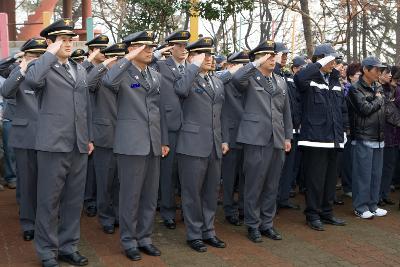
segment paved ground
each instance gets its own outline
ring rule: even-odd
[[[178,226],[176,230],[168,230],[161,226],[157,216],[153,241],[162,251],[162,257],[154,257],[144,256],[140,262],[131,262],[123,256],[119,245],[118,234],[110,235],[103,234],[95,218],[83,217],[82,224],[81,253],[89,257],[90,266],[100,267],[107,266],[117,267],[122,266],[221,266],[348,266],[400,266],[400,213],[395,205],[386,218],[376,218],[370,221],[363,221],[352,215],[350,201],[346,199],[346,206],[336,207],[336,214],[346,219],[349,225],[343,227],[326,226],[326,232],[317,232],[309,229],[305,224],[303,214],[299,211],[282,211],[275,220],[276,228],[282,233],[284,240],[280,241],[273,241],[265,238],[263,243],[255,244],[247,240],[245,227],[235,227],[225,223],[220,209],[217,217],[216,228],[219,237],[227,243],[227,249],[219,249],[209,248],[207,253],[197,253],[188,248],[185,244],[185,230],[182,222],[178,219]],[[13,190],[0,191],[0,267],[13,266],[19,267],[40,266],[35,254],[32,242],[26,242],[22,240],[17,217],[17,207],[15,203]],[[303,203],[303,196],[297,196],[296,201]],[[398,198],[397,193],[393,198]]]

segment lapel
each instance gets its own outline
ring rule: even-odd
[[[263,87],[265,91],[272,95],[274,92],[268,87],[266,79],[264,75],[258,70],[256,70],[255,79],[258,84],[262,87]]]
[[[74,61],[72,59],[70,60],[72,67],[73,67],[75,71],[76,77],[75,85],[78,85],[84,77],[83,72],[84,74],[83,70],[84,71],[86,72],[84,68],[79,64],[78,64]]]
[[[204,78],[199,75],[198,76],[198,83],[205,91],[209,97],[213,100],[215,96],[215,93],[213,92],[212,88],[210,88],[207,84],[206,80]]]
[[[131,63],[131,65],[128,69],[128,72],[131,77],[137,81],[138,81],[141,86],[142,87],[147,91],[149,91],[150,87],[150,86],[147,82],[142,76],[141,72]]]
[[[181,76],[179,71],[176,65],[174,59],[173,61],[172,57],[170,57],[166,60],[165,64],[166,62],[166,64],[173,74],[175,78],[179,78]]]
[[[278,94],[279,94],[280,90],[281,86],[282,87],[280,83],[280,79],[279,81],[273,72],[272,77],[272,81],[273,85],[275,88],[274,93],[273,91],[273,95]]]
[[[69,75],[64,67],[58,62],[57,62],[53,64],[52,67],[59,75],[74,87],[75,85],[75,81],[68,78],[68,74]]]

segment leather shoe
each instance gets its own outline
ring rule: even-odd
[[[218,248],[225,248],[226,246],[226,244],[216,236],[213,236],[213,237],[206,239],[202,240],[206,243],[211,246]]]
[[[56,259],[55,258],[51,258],[53,259],[50,259],[42,261],[42,267],[58,267],[59,265]]]
[[[188,245],[194,250],[198,252],[206,252],[207,250],[207,248],[204,243],[201,239],[197,239],[193,240],[187,240]]]
[[[395,202],[388,198],[389,199],[382,199],[383,202],[388,205],[395,205]]]
[[[318,220],[307,221],[308,226],[312,229],[315,230],[319,231],[323,231],[325,230],[322,222],[320,221],[322,220],[316,219]]]
[[[97,210],[96,206],[88,206],[85,210],[86,215],[89,217],[93,217],[97,215]]]
[[[256,243],[258,243],[262,242],[262,239],[261,234],[259,230],[260,229],[254,228],[248,228],[248,238],[252,241]]]
[[[278,207],[280,209],[287,209],[300,210],[300,205],[295,204],[290,202],[288,202],[284,204],[279,204]]]
[[[23,237],[25,241],[30,241],[34,239],[34,230],[27,230],[29,231],[24,231],[23,233]]]
[[[326,224],[329,224],[337,226],[345,226],[346,224],[347,223],[343,220],[339,218],[337,218],[333,216],[331,217],[325,218],[321,218],[321,221]]]
[[[161,254],[160,250],[152,244],[147,244],[149,245],[141,246],[138,248],[146,254],[152,256],[160,256]]]
[[[225,218],[227,222],[235,226],[241,226],[241,223],[238,216],[226,216]]]
[[[136,248],[130,248],[132,249],[125,250],[125,253],[127,257],[128,258],[133,261],[136,261],[141,260],[141,256],[139,250]]]
[[[164,220],[163,223],[166,227],[166,228],[171,229],[176,229],[176,223],[174,219],[166,219],[168,220]]]
[[[8,182],[7,185],[8,188],[11,189],[16,189],[17,184],[15,183],[17,182]]]
[[[339,199],[335,199],[337,200],[334,200],[334,205],[344,205],[345,204],[343,200]]]
[[[260,230],[260,233],[265,236],[271,239],[276,240],[282,240],[282,238],[280,234],[272,227],[270,228],[269,228],[265,230]]]
[[[71,254],[65,255],[59,255],[59,260],[63,261],[75,266],[84,266],[88,264],[88,260],[87,258],[83,256],[82,256],[78,251]]]
[[[107,226],[103,226],[103,232],[107,234],[114,234],[115,232],[115,226],[113,225],[105,225]]]

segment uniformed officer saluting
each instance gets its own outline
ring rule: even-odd
[[[86,52],[82,49],[76,49],[76,51],[75,49],[71,55],[71,59],[72,59],[76,62],[81,64],[85,60],[85,56]]]
[[[191,34],[187,31],[177,31],[166,37],[165,40],[171,48],[170,51],[172,55],[164,61],[158,60],[154,65],[155,69],[161,73],[162,77],[162,88],[160,92],[161,102],[166,113],[165,116],[167,121],[170,152],[166,158],[162,159],[161,164],[160,189],[161,195],[160,212],[164,225],[170,229],[175,229],[176,225],[175,218],[176,213],[175,194],[175,189],[178,181],[177,164],[175,155],[177,135],[182,123],[182,115],[180,99],[175,93],[174,86],[175,81],[181,77],[184,73],[189,64],[186,61],[187,54],[186,47]]]
[[[97,189],[97,200],[98,218],[104,232],[108,234],[114,233],[118,218],[118,201],[119,183],[117,175],[116,159],[113,151],[115,127],[117,118],[117,97],[113,92],[103,86],[102,79],[109,69],[116,63],[116,59],[124,57],[126,48],[125,44],[121,43],[117,43],[104,49],[103,52],[106,58],[104,62],[95,66],[88,74],[88,86],[94,102],[93,113],[93,134],[96,151],[93,156]]]
[[[214,247],[225,248],[225,243],[217,238],[214,229],[214,223],[217,201],[222,154],[228,151],[227,144],[222,145],[221,123],[220,121],[222,105],[224,101],[224,92],[223,83],[217,77],[210,77],[208,73],[211,69],[213,45],[212,38],[204,37],[186,47],[192,59],[192,64],[187,67],[184,74],[175,84],[175,91],[183,100],[182,108],[183,122],[178,137],[177,146],[179,175],[181,184],[182,205],[187,233],[187,241],[190,247],[199,252],[205,252],[207,248],[203,241]]]
[[[253,61],[237,71],[234,76],[233,80],[238,89],[245,93],[245,105],[237,136],[237,142],[243,143],[244,155],[244,161],[243,166],[245,178],[244,199],[244,219],[248,229],[248,238],[254,242],[262,242],[261,234],[275,240],[280,240],[281,236],[273,227],[273,220],[276,210],[276,200],[281,172],[284,161],[285,151],[290,151],[291,147],[290,139],[292,139],[292,125],[289,100],[286,82],[277,75],[273,74],[275,63],[276,50],[274,41],[263,41],[250,52],[250,57]]]
[[[138,248],[147,254],[160,257],[161,253],[152,243],[151,237],[157,201],[160,169],[160,155],[165,156],[169,153],[168,142],[168,134],[164,119],[160,115],[160,74],[148,67],[152,59],[154,44],[154,33],[150,31],[142,31],[126,36],[123,41],[128,47],[129,53],[109,70],[103,80],[103,84],[117,95],[117,120],[115,134],[114,151],[117,155],[118,174],[120,181],[119,215],[120,229],[120,239],[126,255],[130,260],[140,260],[141,258]]]
[[[37,116],[37,100],[33,91],[24,80],[25,73],[29,63],[36,59],[46,51],[47,45],[45,39],[41,38],[32,38],[25,42],[21,49],[25,53],[20,65],[13,69],[10,75],[5,81],[1,89],[1,93],[4,98],[14,98],[16,102],[15,114],[12,123],[12,127],[10,131],[9,145],[14,148],[16,159],[17,168],[18,188],[20,197],[19,206],[20,210],[19,214],[21,227],[22,227],[24,240],[29,241],[34,238],[34,232],[36,212],[37,176],[37,161],[35,147],[35,143]]]
[[[88,259],[78,253],[78,244],[80,237],[80,216],[83,200],[88,156],[93,150],[93,143],[91,143],[91,114],[88,91],[86,81],[86,71],[80,65],[69,59],[72,52],[73,23],[71,19],[61,19],[45,28],[40,35],[46,38],[48,45],[47,52],[38,59],[27,71],[25,80],[32,89],[36,91],[38,99],[38,122],[36,140],[38,167],[37,211],[35,233],[35,246],[44,266],[58,266],[57,255],[60,260],[79,266],[88,264]]]

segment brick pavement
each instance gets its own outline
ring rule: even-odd
[[[160,217],[156,220],[153,240],[162,252],[162,257],[151,257],[144,255],[142,260],[138,262],[131,262],[123,256],[118,239],[118,232],[113,235],[107,235],[103,233],[96,219],[83,216],[81,229],[82,235],[80,246],[81,253],[89,257],[90,266],[99,267],[155,266],[159,267],[168,266],[216,266],[220,267],[231,266],[400,266],[400,212],[395,205],[387,217],[364,221],[352,215],[350,199],[345,199],[346,206],[336,207],[336,215],[346,219],[349,225],[342,227],[326,226],[326,232],[316,232],[306,227],[302,212],[284,210],[279,213],[275,221],[276,228],[282,233],[284,240],[280,241],[274,241],[264,238],[264,242],[256,244],[247,240],[245,227],[235,227],[225,223],[220,207],[216,223],[216,229],[219,237],[228,243],[226,249],[209,248],[207,253],[196,253],[186,246],[184,226],[180,219],[176,230],[167,230],[160,223]],[[18,213],[13,190],[0,191],[0,267],[17,267],[40,266],[35,254],[33,242],[23,242],[17,218]],[[295,200],[303,204],[303,198],[300,194]],[[398,198],[396,193],[393,198]],[[69,265],[60,265],[64,267]]]

